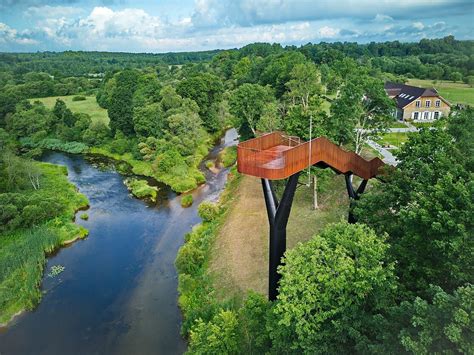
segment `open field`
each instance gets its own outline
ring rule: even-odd
[[[211,253],[210,268],[219,295],[226,296],[235,296],[240,300],[250,289],[266,295],[268,284],[268,223],[260,179],[243,175],[235,194],[235,198],[217,237]],[[327,224],[347,219],[348,200],[343,176],[336,176],[331,178],[325,193],[319,195],[319,209],[315,211],[312,207],[312,189],[302,185],[297,189],[287,229],[287,248],[293,248],[297,243],[305,241],[315,235]]]
[[[474,88],[472,88],[468,85],[460,82],[445,81],[439,80],[434,84],[432,80],[410,79],[408,82],[409,85],[424,87],[433,87],[437,89],[441,96],[442,96],[450,102],[454,104],[465,104],[474,105]]]
[[[409,133],[403,132],[391,132],[385,134],[381,136],[381,138],[374,140],[378,143],[382,145],[388,145],[386,144],[392,145],[397,147],[401,147],[408,139],[409,135]]]
[[[108,124],[109,120],[108,115],[106,110],[100,107],[97,103],[95,96],[86,96],[86,100],[82,101],[72,101],[72,98],[77,95],[70,95],[68,96],[56,96],[48,97],[44,98],[32,99],[32,101],[38,101],[42,102],[45,106],[49,108],[53,108],[55,104],[57,98],[59,98],[65,102],[67,106],[72,112],[76,113],[85,113],[90,115],[93,121],[101,121]]]

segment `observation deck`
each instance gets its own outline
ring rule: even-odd
[[[320,164],[330,167],[338,173],[345,174],[351,173],[365,180],[372,178],[381,173],[379,169],[386,164],[379,158],[373,158],[370,162],[353,152],[347,151],[323,137],[319,137],[307,142],[303,142],[297,137],[286,136],[281,132],[273,132],[238,144],[237,166],[240,173],[271,180],[285,179],[313,165]]]

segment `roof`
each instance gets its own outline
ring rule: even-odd
[[[390,96],[394,96],[395,101],[398,108],[403,108],[414,101],[421,97],[439,97],[442,99],[439,94],[435,88],[424,88],[403,84],[390,82],[386,82],[384,86],[386,93]]]

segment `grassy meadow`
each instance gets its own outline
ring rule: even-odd
[[[109,120],[107,110],[100,107],[97,102],[95,96],[85,96],[87,100],[79,101],[73,101],[72,98],[77,95],[70,95],[68,96],[53,96],[44,98],[32,99],[32,101],[39,101],[43,103],[46,107],[50,108],[54,107],[55,103],[58,98],[64,101],[69,109],[74,113],[85,113],[90,115],[93,121],[101,121],[108,124]]]
[[[410,85],[422,87],[433,87],[437,89],[441,96],[448,100],[451,104],[465,104],[474,105],[474,89],[468,85],[460,82],[455,82],[449,81],[439,80],[435,82],[431,80],[411,79],[407,82]]]

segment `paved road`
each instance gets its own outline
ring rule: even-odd
[[[388,149],[384,148],[379,144],[371,140],[368,140],[368,145],[379,152],[383,157],[382,159],[385,163],[390,165],[395,166],[398,164],[398,160],[396,158]]]

